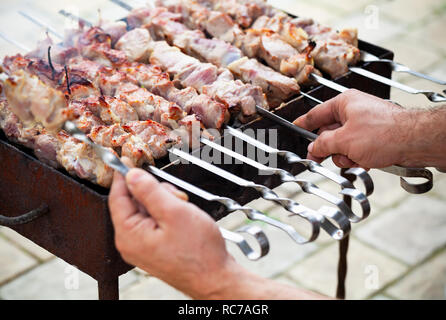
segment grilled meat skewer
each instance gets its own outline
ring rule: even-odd
[[[215,39],[209,39],[209,41],[216,42],[228,42],[232,47],[240,49],[244,54],[250,58],[257,58],[266,62],[268,66],[281,73],[287,76],[294,77],[300,85],[307,85],[313,83],[309,76],[313,73],[321,74],[313,67],[313,60],[311,55],[312,47],[308,45],[308,40],[303,40],[305,50],[300,52],[290,45],[282,40],[280,36],[269,30],[265,29],[253,29],[243,30],[236,24],[231,21],[229,16],[224,13],[209,11],[201,6],[196,5],[191,1],[181,3],[190,10],[186,14],[183,9],[171,9],[172,11],[177,10],[175,14],[166,12],[166,8],[159,7],[152,9],[141,9],[133,10],[129,16],[138,16],[142,22],[168,33],[167,37],[174,32],[178,35],[185,31],[181,29],[181,25],[177,20],[182,20],[188,27],[193,29],[197,28],[210,34]],[[191,38],[196,38],[201,34],[195,30]],[[190,44],[194,40],[189,40],[189,42],[182,41],[186,44]],[[206,36],[201,32],[202,38]],[[184,25],[183,29],[188,30]],[[136,19],[131,19],[131,21],[136,21]]]
[[[228,1],[214,0],[198,0],[197,2],[201,5],[211,9],[226,13],[234,19],[238,24],[244,28],[260,29],[264,28],[269,29],[275,32],[284,40],[301,52],[305,49],[302,46],[302,40],[306,38],[315,42],[316,46],[312,52],[316,65],[322,70],[329,74],[333,79],[348,72],[348,67],[356,64],[360,58],[360,51],[357,47],[358,45],[357,30],[352,28],[343,29],[338,32],[329,27],[321,25],[310,18],[303,17],[297,18],[293,18],[284,12],[275,8],[264,1],[260,0],[247,1],[243,0],[232,0]],[[171,5],[178,2],[177,0],[157,0],[158,3],[167,3]]]

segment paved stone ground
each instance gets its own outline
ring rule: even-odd
[[[369,219],[353,227],[349,257],[349,273],[347,279],[347,299],[446,299],[446,175],[435,173],[435,188],[426,195],[409,195],[400,189],[398,178],[372,169],[371,174],[375,181],[376,191],[371,197],[372,213]],[[395,59],[418,70],[446,79],[446,44],[444,32],[446,28],[446,0],[346,1],[316,0],[312,1],[270,0],[274,4],[297,14],[312,16],[320,21],[337,27],[354,26],[359,28],[360,38],[392,49],[395,53]],[[0,299],[97,299],[96,282],[85,274],[79,273],[79,282],[73,281],[76,271],[64,262],[4,226],[0,231]],[[308,288],[330,296],[334,296],[336,283],[337,243],[324,234],[313,244],[297,246],[285,235],[269,227],[264,227],[272,246],[271,254],[259,262],[249,262],[229,243],[228,248],[240,262],[254,272],[295,286]],[[14,12],[19,8],[32,9],[61,29],[66,21],[55,14],[56,10],[73,3],[67,0],[33,1],[0,1],[0,30],[16,34],[18,40],[31,47],[36,39],[38,30]],[[121,295],[122,299],[189,299],[181,293],[143,271],[135,269],[120,278]],[[104,16],[115,18],[122,16],[125,12],[104,0],[82,0],[75,3],[79,5],[81,15],[93,20],[99,7]],[[280,210],[262,201],[253,201],[252,206],[295,225],[298,230],[305,231],[306,226],[295,218],[289,218]],[[391,98],[408,107],[432,105],[422,96],[414,96],[393,89]],[[280,194],[291,197],[308,206],[318,208],[321,204],[318,200],[304,195],[291,186],[284,185],[277,190]],[[394,78],[406,84],[419,88],[431,88],[439,91],[445,89],[405,74],[395,74]],[[220,221],[220,225],[233,229],[247,222],[242,215],[235,213]],[[15,48],[0,40],[0,55],[15,52]],[[336,192],[334,186],[329,182],[313,180],[322,188]],[[379,18],[377,29],[371,28],[370,17],[376,12]],[[316,179],[311,175],[303,173],[302,177]],[[324,164],[333,167],[330,163]]]

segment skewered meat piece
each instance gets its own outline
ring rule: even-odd
[[[101,20],[98,25],[103,30],[107,30],[107,32],[106,33],[110,35],[111,41],[111,45],[114,46],[117,41],[127,32],[127,24],[123,21],[109,21]]]
[[[130,105],[123,101],[113,97],[105,96],[97,96],[93,97],[89,97],[83,100],[87,107],[98,117],[107,124],[120,123],[125,124],[129,122],[139,120],[138,115],[136,111]]]
[[[282,14],[278,14],[270,18],[268,15],[263,15],[256,19],[253,25],[252,24],[252,29],[268,29],[273,31],[279,35],[283,40],[291,45],[295,48],[300,52],[304,51],[307,47],[309,38],[307,33],[301,28],[291,23],[287,23],[287,18]]]
[[[197,0],[202,5],[204,5],[210,9],[219,11],[224,12],[234,18],[242,27],[246,28],[250,26],[254,22],[256,18],[268,13],[275,9],[267,5],[265,2],[261,1],[228,0],[223,1],[217,0]]]
[[[184,25],[175,21],[170,20],[170,16],[176,16],[162,8],[152,11],[151,16],[146,18],[145,22],[150,21],[150,23],[144,26],[154,33],[159,35],[189,55],[213,64],[220,68],[217,71],[217,77],[212,84],[206,86],[206,93],[218,100],[227,103],[230,109],[235,108],[241,109],[244,115],[249,115],[255,113],[255,105],[259,106],[263,108],[268,108],[267,102],[263,93],[261,87],[250,84],[243,84],[240,80],[235,80],[229,71],[226,67],[233,62],[243,57],[242,52],[237,48],[223,41],[216,39],[207,39],[201,31],[197,30],[190,30]]]
[[[183,87],[192,87],[202,92],[206,84],[212,84],[217,76],[217,71],[214,65],[208,64],[203,64],[197,60],[182,53],[179,49],[169,46],[166,42],[161,42],[152,41],[149,33],[146,29],[138,28],[125,34],[117,43],[117,47],[125,52],[130,52],[125,49],[142,45],[146,46],[146,51],[150,52],[150,62],[159,65],[174,77],[176,81],[180,82]],[[215,101],[212,103],[208,96],[198,95],[194,99],[192,107],[188,107],[199,116],[207,128],[220,128],[229,118],[226,106]],[[141,39],[148,39],[151,41],[145,41],[141,44]],[[207,105],[200,104],[201,102],[210,103]],[[171,93],[164,93],[169,97]],[[128,59],[134,59],[130,55]],[[176,93],[177,89],[172,91]]]
[[[68,136],[65,132],[61,131],[57,134],[49,132],[37,124],[27,128],[13,112],[8,106],[7,100],[0,100],[0,126],[3,130],[9,139],[32,149],[39,160],[53,167],[64,167],[70,174],[85,178],[104,187],[110,187],[112,179],[112,169],[105,165],[96,155],[90,147]]]
[[[59,91],[51,88],[46,85],[36,76],[22,70],[18,70],[12,74],[4,83],[4,91],[10,107],[19,118],[26,124],[36,122],[36,121],[41,123],[50,130],[58,130],[63,124],[67,118],[64,112],[67,106],[67,102],[63,94]]]
[[[143,89],[131,83],[130,83],[120,85],[116,92],[116,96],[125,101],[137,111],[140,120],[147,120],[152,119],[155,121],[167,126],[171,126],[171,121],[177,122],[179,120],[184,117],[184,113],[182,109],[174,103],[170,102]],[[159,106],[155,109],[153,106],[155,105]]]
[[[270,29],[280,35],[282,39],[290,44],[301,52],[305,51],[305,37],[317,43],[312,53],[317,67],[329,74],[333,79],[348,72],[348,66],[356,64],[360,58],[360,52],[358,49],[357,30],[353,28],[348,28],[337,32],[331,28],[323,26],[311,19],[302,17],[294,19],[287,14],[273,7],[262,0],[232,0],[228,1],[216,0],[199,0],[200,3],[216,10],[226,12],[240,25],[245,26],[246,18],[238,14],[238,12],[249,14],[250,21],[253,21],[251,28],[257,29],[262,28]],[[171,3],[178,0],[157,0],[160,2],[168,1]],[[245,8],[250,8],[254,6],[257,10],[246,10]],[[223,9],[229,6],[233,9],[226,11]]]
[[[131,122],[122,126],[125,130],[135,136],[139,137],[142,141],[146,141],[155,159],[161,158],[167,155],[168,149],[174,145],[179,143],[179,139],[173,135],[163,126],[156,122],[149,120],[144,121],[137,121]]]
[[[314,22],[312,19],[302,18],[293,19],[284,13],[278,13],[272,17],[263,16],[258,19],[253,26],[267,28],[272,30],[278,33],[284,41],[286,41],[301,51],[302,47],[298,43],[298,38],[294,37],[295,34],[300,34],[300,32],[292,32],[293,28],[298,30],[302,29],[316,45],[312,52],[316,65],[322,70],[328,73],[331,77],[335,78],[347,72],[348,66],[357,63],[360,57],[360,53],[357,47],[357,31],[354,29],[346,29],[338,33],[331,29]]]
[[[113,176],[113,170],[104,163],[96,154],[92,148],[84,143],[78,141],[67,134],[63,131],[59,131],[57,134],[57,138],[59,142],[59,149],[57,153],[57,161],[72,175],[76,175],[82,179],[86,179],[104,187],[109,187],[111,184]],[[111,148],[110,152],[114,152]]]
[[[25,126],[20,120],[13,112],[9,106],[7,100],[3,98],[4,99],[0,99],[0,126],[9,140],[23,145],[29,148],[33,148],[35,144],[35,139],[38,134],[42,128],[40,124],[32,123],[28,126]]]
[[[83,102],[87,103],[89,108],[107,124],[118,122],[123,123],[140,119],[145,120],[152,119],[175,129],[179,129],[176,122],[185,115],[179,106],[153,94],[148,91],[133,84],[138,82],[137,80],[127,76],[125,71],[137,69],[139,77],[143,76],[145,80],[151,80],[157,84],[157,89],[166,88],[162,83],[167,75],[162,73],[161,69],[149,66],[144,67],[138,64],[132,67],[123,66],[119,71],[111,68],[101,66],[97,63],[81,57],[74,57],[68,61],[70,77],[71,97],[72,100],[79,100],[88,99]],[[60,77],[56,83],[63,83],[62,86],[66,86],[65,74],[59,72]],[[101,98],[102,94],[111,96],[118,95],[120,100],[109,97]],[[15,65],[22,67],[27,64],[20,60]],[[13,65],[13,59],[8,59],[8,66]],[[93,81],[100,91],[92,84],[89,80]],[[199,121],[197,117],[195,121]],[[148,71],[151,71],[150,76]]]
[[[150,39],[149,41],[144,40],[144,44],[147,52],[151,52],[150,57],[150,62],[162,66],[166,71],[174,76],[175,81],[179,81],[183,87],[192,87],[218,101],[225,103],[233,113],[239,113],[240,110],[245,118],[251,116],[255,113],[255,105],[266,108],[268,107],[264,96],[260,87],[253,86],[234,79],[230,73],[224,73],[225,69],[219,69],[214,65],[207,63],[203,63],[198,60],[183,53],[175,47],[171,47],[167,43],[162,41],[156,42],[152,40],[150,38],[149,32],[145,29],[136,28],[128,33],[118,41],[117,48],[124,49],[127,47],[133,48],[142,43],[139,39]],[[224,111],[219,108],[214,108],[209,113],[204,114],[203,121],[205,123],[209,122],[212,118],[225,122],[227,117],[226,112],[222,113],[217,117],[212,113]],[[192,109],[202,108],[194,100],[187,100],[194,102]],[[167,94],[167,97],[175,99],[171,93]],[[203,115],[202,111],[199,115]]]
[[[117,123],[137,120],[136,111],[129,107],[126,103],[115,98],[100,96],[99,90],[96,95],[92,95],[86,94],[82,100],[71,100],[66,111],[70,116],[78,127],[90,137],[94,142],[107,147],[113,147],[124,151],[123,154],[127,156],[137,165],[141,165],[144,163],[154,164],[153,158],[148,145],[143,141],[131,138],[129,133],[125,132],[123,128]],[[14,63],[9,59],[8,61],[9,65],[18,65],[18,63]],[[95,111],[102,119],[94,115],[91,110]],[[104,121],[114,124],[107,126]],[[22,57],[18,57],[19,61],[23,61]],[[126,112],[130,112],[130,117],[127,116]],[[65,79],[59,79],[59,81],[65,81]],[[32,144],[27,146],[33,148]]]
[[[214,13],[199,5],[192,1],[181,1],[178,5],[172,8],[178,13],[183,13],[183,19],[194,27],[204,28],[209,34],[217,39],[208,40],[208,42],[216,42],[228,40],[228,34],[231,34],[231,43],[241,49],[244,54],[251,58],[258,58],[264,60],[269,66],[285,75],[295,77],[299,83],[305,84],[309,82],[309,75],[314,71],[313,62],[307,51],[301,54],[291,46],[283,41],[277,35],[276,39],[268,30],[249,30],[245,32],[241,30],[234,24],[229,16],[219,12]],[[177,35],[178,41],[173,43],[181,47],[181,43],[188,44],[183,38],[188,37],[203,38],[204,34],[194,31],[189,31],[188,36],[181,36],[185,31],[180,28],[181,24],[167,18],[163,11],[164,8],[157,8],[146,20],[149,24],[157,27],[155,32],[161,29],[164,31],[166,37],[171,38]],[[194,51],[203,51],[207,47],[203,46],[199,49]],[[254,70],[259,75],[264,74],[259,70]],[[262,78],[256,83],[265,83]],[[201,42],[196,42],[195,46],[205,43]],[[212,21],[206,22],[209,17],[212,17]],[[225,48],[220,43],[219,48]],[[265,91],[267,87],[262,87]]]
[[[222,124],[229,119],[226,106],[203,95],[199,95],[188,88],[183,91],[178,90],[170,80],[167,74],[163,73],[160,69],[153,66],[149,66],[133,62],[129,62],[127,56],[125,59],[121,56],[125,54],[121,51],[110,49],[110,41],[94,42],[96,38],[103,39],[108,38],[96,36],[101,32],[99,28],[92,28],[92,30],[87,31],[87,35],[83,35],[78,31],[74,31],[75,36],[71,37],[71,41],[76,44],[86,44],[87,49],[80,48],[80,51],[88,57],[100,63],[107,59],[111,61],[105,65],[113,65],[125,73],[127,79],[147,88],[167,99],[180,105],[187,113],[192,112],[197,114],[196,121],[201,120],[206,127],[211,128],[220,128]],[[139,46],[138,39],[134,39],[135,46]],[[170,125],[173,119],[168,119]],[[187,95],[187,100],[182,99]],[[90,36],[93,34],[97,35],[94,37]],[[118,60],[113,58],[118,56]]]

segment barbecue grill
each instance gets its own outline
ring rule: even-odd
[[[0,160],[4,167],[0,172],[0,213],[7,216],[0,221],[70,264],[74,265],[98,281],[99,299],[115,299],[119,298],[118,285],[118,277],[133,268],[122,260],[114,245],[114,236],[107,205],[108,190],[92,183],[71,176],[62,170],[57,170],[39,161],[30,150],[10,142],[1,131],[0,136]],[[156,166],[163,171],[202,189],[234,200],[243,205],[259,197],[258,191],[239,186],[193,164],[184,164],[180,161],[171,162],[166,158],[157,162]],[[243,131],[247,129],[277,129],[278,149],[290,151],[305,159],[308,142],[304,137],[266,117],[260,117],[237,128]],[[390,98],[390,86],[360,75],[356,72],[350,72],[334,80],[337,84],[360,90],[385,99]],[[228,172],[269,188],[274,188],[283,183],[278,175],[259,175],[258,170],[245,164],[233,164],[215,165]],[[276,109],[274,113],[290,122],[314,107],[314,100],[301,96]],[[186,189],[191,201],[208,213],[217,221],[228,214],[227,208],[220,203],[207,201]],[[383,59],[393,60],[393,52],[367,42],[359,40],[359,49]],[[386,78],[391,79],[392,69],[390,65],[365,62],[359,67]],[[318,85],[305,93],[323,102],[337,95],[336,91],[326,86]],[[279,156],[277,167],[296,175],[307,170],[302,164],[291,164]],[[229,134],[224,134],[221,145],[228,145],[223,141],[234,138]],[[352,176],[346,175],[353,180]]]

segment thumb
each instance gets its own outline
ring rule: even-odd
[[[178,211],[178,206],[183,204],[186,202],[180,199],[170,191],[152,175],[141,169],[135,168],[130,170],[126,176],[126,180],[128,187],[134,198],[144,206],[149,214],[161,225],[162,221],[173,212]]]
[[[313,157],[320,158],[325,158],[329,156],[334,154],[338,154],[347,155],[345,152],[346,148],[345,144],[339,142],[339,138],[342,128],[334,130],[327,130],[321,133],[317,139],[308,146],[308,151]]]

